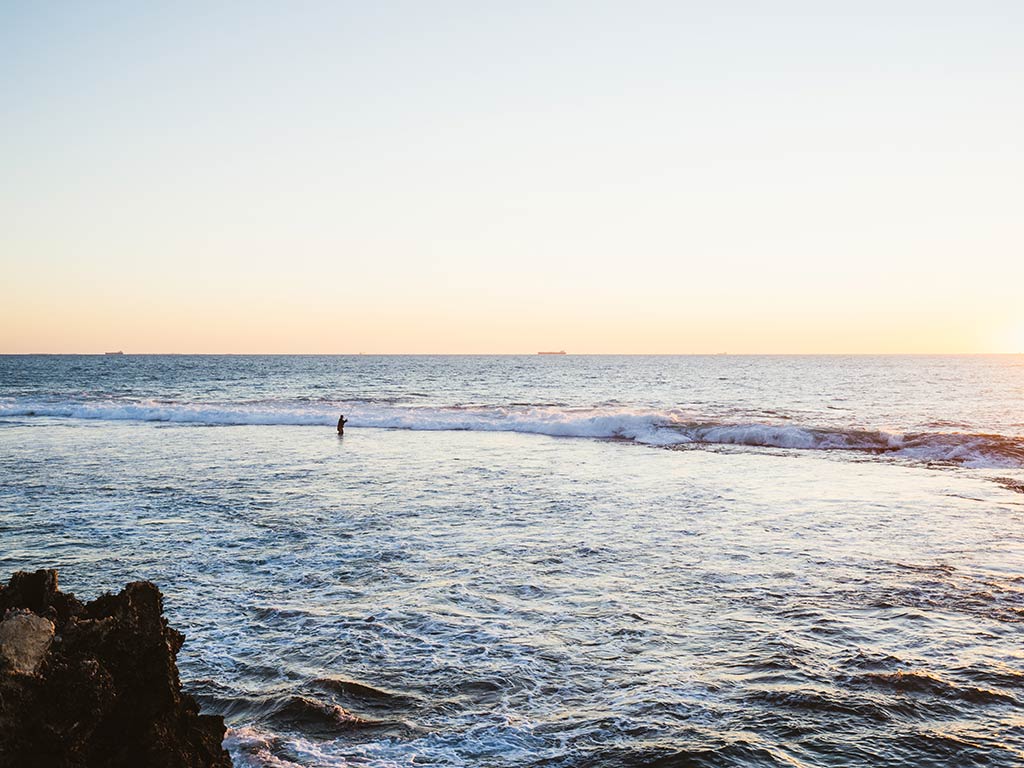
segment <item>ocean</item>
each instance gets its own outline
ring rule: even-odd
[[[142,578],[163,589],[168,620],[188,637],[178,659],[185,688],[229,725],[228,745],[237,766],[331,768],[339,766],[1024,766],[1024,356],[0,356],[0,578],[16,570],[59,568],[62,588],[85,600]],[[350,419],[343,438],[334,429],[341,413]]]

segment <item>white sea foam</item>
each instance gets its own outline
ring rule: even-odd
[[[228,729],[224,742],[224,747],[231,753],[234,764],[242,768],[302,768],[299,764],[279,757],[273,754],[275,738],[250,727]]]
[[[507,716],[499,714],[489,718],[479,718],[460,729],[442,733],[431,733],[410,741],[384,739],[370,742],[348,741],[321,741],[293,735],[277,735],[252,727],[229,728],[224,743],[236,766],[247,768],[300,768],[308,765],[328,768],[357,765],[389,768],[424,763],[447,765],[468,765],[461,755],[466,752],[490,755],[510,764],[535,758],[544,753],[548,747],[546,740],[532,732],[535,724],[528,721],[516,722]],[[283,757],[279,753],[285,753],[299,762]]]
[[[152,401],[91,400],[52,402],[7,398],[0,401],[0,417],[52,417],[73,419],[142,421],[204,425],[263,425],[334,426],[339,412],[345,412],[349,428],[374,428],[447,431],[451,430],[515,432],[550,436],[628,440],[653,446],[670,447],[690,444],[729,445],[806,450],[844,450],[883,454],[923,462],[944,462],[973,467],[1024,467],[1024,441],[1012,437],[951,432],[924,432],[906,433],[851,429],[825,429],[798,425],[751,422],[743,423],[709,423],[681,410],[651,410],[607,407],[593,408],[570,408],[562,406],[405,406],[382,403],[265,401],[234,403],[172,403]]]
[[[146,401],[128,403],[119,401],[47,402],[0,402],[0,417],[38,416],[98,420],[121,420],[214,425],[286,425],[331,426],[336,422],[338,413],[343,411],[348,419],[348,428],[367,427],[422,430],[508,431],[570,437],[623,438],[658,444],[671,444],[690,441],[682,432],[666,433],[664,429],[679,427],[683,422],[679,413],[622,409],[573,409],[554,407],[413,407],[361,403],[303,404],[281,403],[171,404]]]

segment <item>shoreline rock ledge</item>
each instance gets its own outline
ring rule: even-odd
[[[222,746],[225,730],[222,716],[200,715],[196,700],[182,692],[175,660],[185,638],[162,617],[162,596],[154,583],[131,582],[117,595],[106,594],[84,605],[71,595],[58,591],[56,570],[40,570],[33,573],[17,572],[0,591],[0,765],[30,768],[231,768],[231,759]]]

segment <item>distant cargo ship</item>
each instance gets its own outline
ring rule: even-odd
[[[109,356],[115,356],[124,355],[124,351],[113,351],[111,352],[105,352],[104,355]]]
[[[543,355],[566,355],[566,353],[563,349],[562,351],[541,351],[536,354]]]

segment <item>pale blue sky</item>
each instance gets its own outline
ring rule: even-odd
[[[0,311],[0,351],[146,351],[528,351],[555,346],[581,352],[796,351],[977,351],[1024,348],[1024,4],[1015,2],[427,3],[206,3],[0,3],[0,260],[14,294]]]

